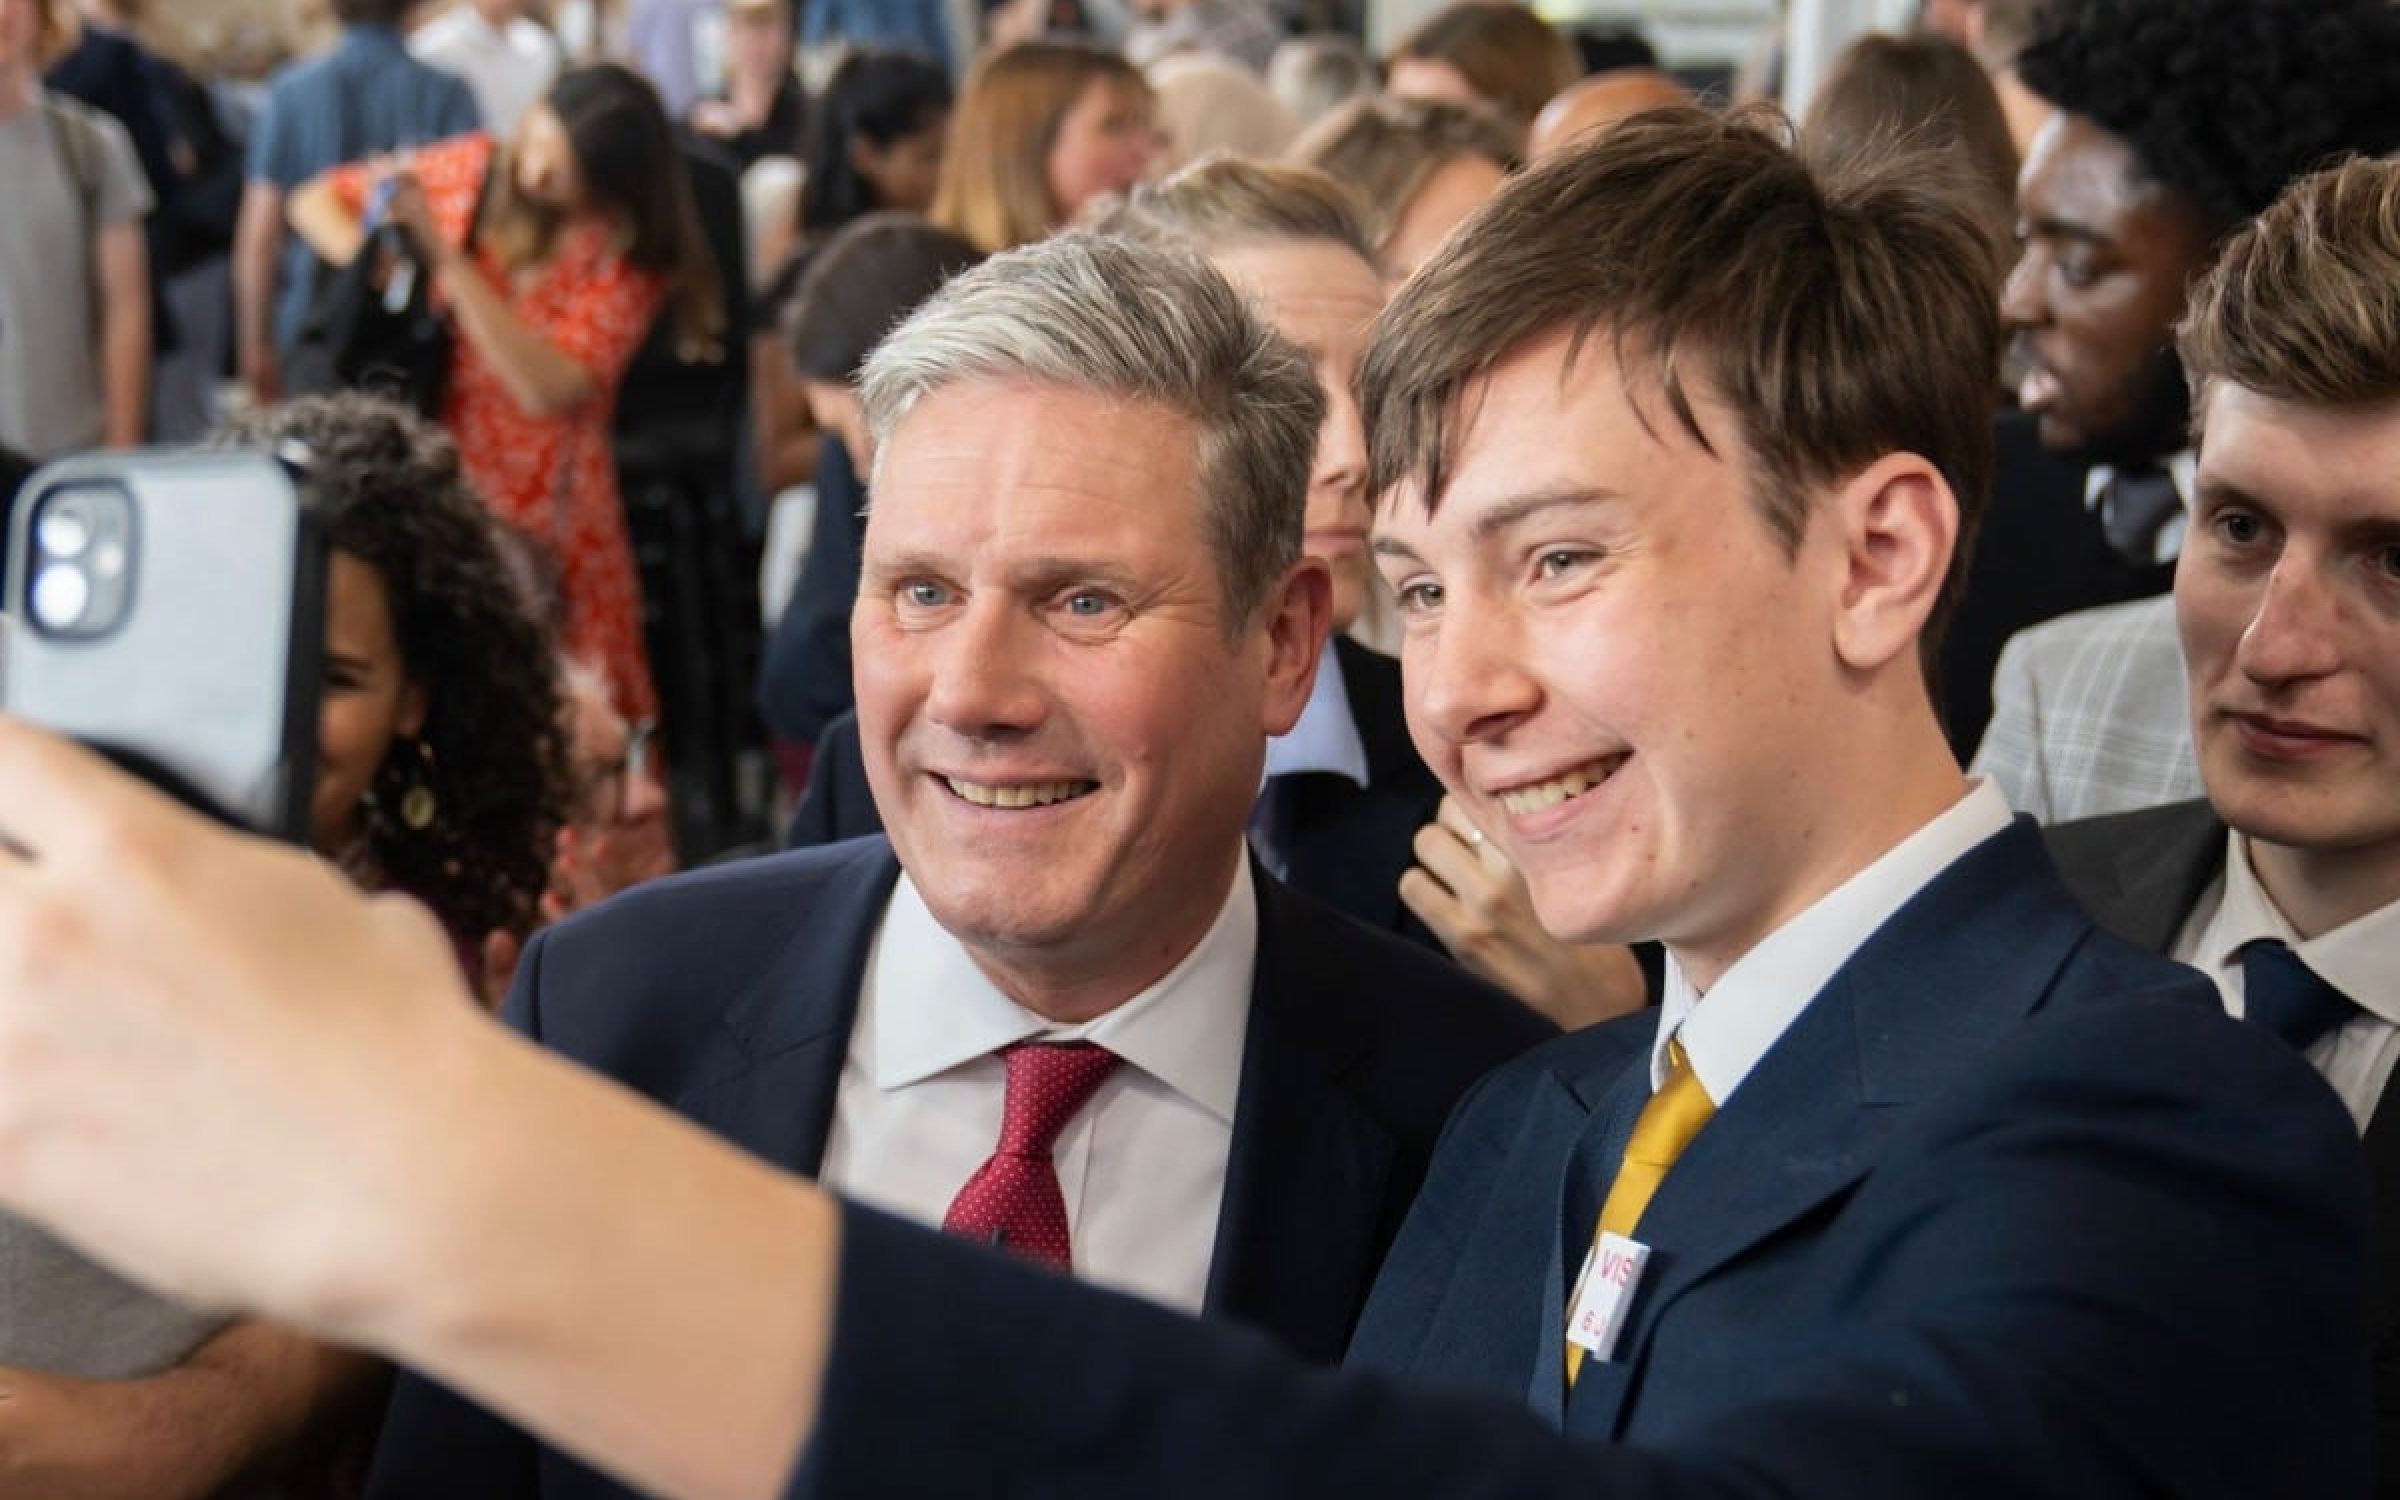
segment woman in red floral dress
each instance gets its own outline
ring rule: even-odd
[[[618,492],[610,434],[621,375],[669,302],[683,338],[713,340],[721,324],[721,301],[678,149],[656,94],[637,74],[610,64],[564,73],[505,147],[478,133],[424,147],[406,158],[347,164],[302,187],[290,203],[292,225],[329,261],[346,264],[366,243],[361,221],[378,185],[389,182],[388,214],[419,246],[457,331],[444,417],[469,476],[500,515],[546,547],[559,569],[566,647],[605,669],[619,710],[634,720],[655,715],[656,698],[643,643],[639,585]]]

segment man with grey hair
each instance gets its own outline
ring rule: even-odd
[[[877,454],[852,638],[867,775],[888,833],[649,885],[530,944],[504,1015],[526,1033],[773,1161],[877,1205],[1169,1305],[1253,1324],[1313,1360],[1337,1358],[1451,1104],[1472,1078],[1546,1033],[1545,1023],[1436,958],[1291,893],[1245,857],[1244,829],[1271,735],[1288,730],[1306,702],[1329,622],[1329,569],[1300,553],[1303,495],[1324,402],[1303,355],[1266,329],[1218,274],[1187,253],[1071,234],[991,261],[933,297],[869,360],[862,387]],[[380,1496],[622,1493],[452,1394],[412,1377],[397,1392],[371,1492]]]

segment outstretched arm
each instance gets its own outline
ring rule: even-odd
[[[513,1415],[530,1430],[648,1490],[705,1500],[777,1495],[810,1424],[827,1339],[838,1226],[831,1199],[505,1032],[462,1001],[453,949],[430,916],[402,898],[363,899],[306,853],[218,831],[52,736],[0,719],[0,841],[33,855],[0,858],[0,1196],[101,1260],[196,1305],[247,1308],[397,1358]],[[625,1185],[638,1181],[643,1207],[629,1214]]]

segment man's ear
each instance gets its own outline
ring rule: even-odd
[[[1265,731],[1269,736],[1287,733],[1297,722],[1308,701],[1331,622],[1331,577],[1328,565],[1320,558],[1304,557],[1284,574],[1260,606],[1261,625],[1268,654],[1266,691],[1262,709]]]
[[[1845,481],[1834,498],[1833,513],[1841,527],[1843,579],[1834,621],[1834,647],[1843,663],[1856,671],[1876,671],[1902,658],[1915,674],[1919,638],[1941,594],[1958,540],[1960,507],[1938,468],[1917,454],[1888,454]]]

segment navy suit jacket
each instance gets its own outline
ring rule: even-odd
[[[2168,953],[2206,890],[2223,874],[2228,830],[2204,799],[2056,825],[2045,835],[2066,882],[2103,928],[2152,951]],[[2375,1396],[2377,1494],[2400,1497],[2400,1072],[2396,1072],[2376,1104],[2363,1140],[2375,1201],[2375,1247],[2367,1326]]]
[[[1369,784],[1364,787],[1337,773],[1305,773],[1293,778],[1284,851],[1288,884],[1373,927],[1395,931],[1442,952],[1437,939],[1402,904],[1397,889],[1400,876],[1414,864],[1413,837],[1437,813],[1442,788],[1416,753],[1405,726],[1400,669],[1397,661],[1339,636],[1334,639],[1350,709],[1366,755]],[[786,842],[800,848],[882,832],[882,823],[868,786],[854,712],[845,712],[827,725],[811,767],[809,785],[795,813]]]
[[[1450,1106],[1478,1075],[1556,1032],[1512,999],[1394,939],[1365,929],[1257,872],[1259,923],[1253,999],[1205,1313],[1265,1330],[1302,1359],[1326,1363],[1339,1358],[1377,1267],[1413,1197]],[[900,869],[888,843],[878,837],[727,865],[644,886],[529,943],[504,1017],[557,1052],[613,1077],[787,1170],[811,1174],[821,1161],[871,940]],[[380,1497],[597,1497],[626,1493],[432,1383],[405,1376],[395,1395],[368,1493]]]
[[[1570,1402],[1562,1384],[1563,1301],[1646,1083],[1652,1016],[1575,1032],[1500,1070],[1463,1101],[1360,1324],[1348,1373],[1316,1373],[1149,1309],[1079,1296],[974,1260],[861,1209],[847,1216],[835,1332],[819,1422],[791,1494],[1310,1497],[1332,1494],[1640,1500],[1786,1500],[2350,1496],[2366,1490],[2368,1412],[2356,1313],[2365,1277],[2366,1195],[2352,1129],[2321,1082],[2286,1049],[2226,1018],[2199,977],[2096,931],[2050,870],[2032,826],[2022,823],[1955,862],[1852,956],[1687,1149],[1639,1226],[1653,1253],[1614,1361],[1588,1364]],[[939,1281],[938,1309],[911,1290]]]

